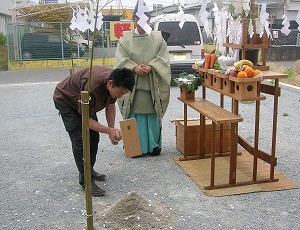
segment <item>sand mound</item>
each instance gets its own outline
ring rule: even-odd
[[[107,209],[102,212],[96,210],[95,215],[95,219],[101,222],[104,227],[111,229],[125,229],[129,230],[142,229],[157,229],[170,228],[175,219],[175,213],[169,208],[163,204],[159,202],[154,202],[144,198],[139,194],[135,192],[132,192],[127,194],[123,197],[116,203]]]

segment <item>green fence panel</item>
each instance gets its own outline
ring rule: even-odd
[[[9,61],[45,60],[53,60],[78,59],[82,58],[86,59],[90,57],[93,38],[94,34],[96,36],[95,41],[94,58],[110,58],[114,57],[117,41],[110,41],[110,22],[104,22],[101,31],[97,31],[93,34],[91,31],[81,32],[78,30],[71,30],[69,27],[70,23],[60,22],[19,22],[15,23],[7,23],[7,34],[8,56]]]

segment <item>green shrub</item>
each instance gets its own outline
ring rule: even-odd
[[[8,70],[8,61],[7,50],[7,46],[5,45],[0,45],[0,54],[1,52],[0,61],[0,70]]]
[[[0,33],[0,45],[5,45],[7,42],[6,36],[3,35],[3,33]]]

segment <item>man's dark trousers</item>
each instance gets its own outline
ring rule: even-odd
[[[83,157],[83,152],[82,129],[82,118],[80,113],[74,109],[70,107],[54,102],[56,109],[58,109],[64,124],[65,128],[68,133],[72,143],[72,149],[76,164],[79,172],[82,176],[83,179],[84,170]],[[99,133],[95,131],[90,129],[90,149],[91,167],[92,170],[96,161],[96,157],[98,149],[99,137]],[[95,120],[98,121],[96,114],[91,117]],[[83,180],[79,182],[83,184]]]

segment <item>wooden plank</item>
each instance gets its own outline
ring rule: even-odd
[[[242,45],[240,44],[227,43],[223,43],[223,46],[226,47],[240,49],[242,48]]]
[[[286,74],[275,72],[273,71],[269,71],[270,70],[266,71],[262,71],[263,77],[263,79],[277,79],[284,78],[288,78],[288,75]]]
[[[238,136],[238,143],[248,152],[252,155],[254,155],[254,153],[255,149],[247,142],[242,138],[243,137]],[[271,164],[271,155],[268,154],[260,150],[257,150],[257,157],[262,160],[270,164]],[[274,162],[274,166],[278,165],[277,164],[277,158],[275,158]]]
[[[126,157],[133,157],[142,155],[139,138],[137,126],[135,118],[130,118],[132,119],[128,119],[121,121],[120,122],[120,126],[122,134],[123,141],[125,153]]]
[[[280,180],[278,179],[259,179],[261,180],[252,181],[248,181],[238,182],[234,184],[222,184],[214,185],[213,187],[211,186],[207,186],[203,188],[206,190],[218,189],[227,188],[241,186],[251,185],[254,184],[258,184],[267,183],[276,182]]]
[[[275,87],[272,85],[262,84],[261,82],[260,87],[260,91],[261,93],[265,93],[271,95],[275,95]],[[280,94],[277,96],[281,96],[281,89],[280,88],[278,89],[279,91],[278,93]]]
[[[221,90],[215,88],[215,87],[207,85],[208,84],[202,83],[203,89],[207,88],[206,87],[210,89],[215,91],[232,98],[240,101],[253,101],[262,100],[266,100],[266,97],[264,96],[254,97],[248,98],[244,98],[238,97],[234,94],[232,93],[228,93],[224,92]]]
[[[240,122],[244,120],[240,117],[216,105],[202,98],[198,98],[187,100],[177,98],[185,104],[202,114],[206,117],[210,119],[214,122],[218,124],[225,123]]]

